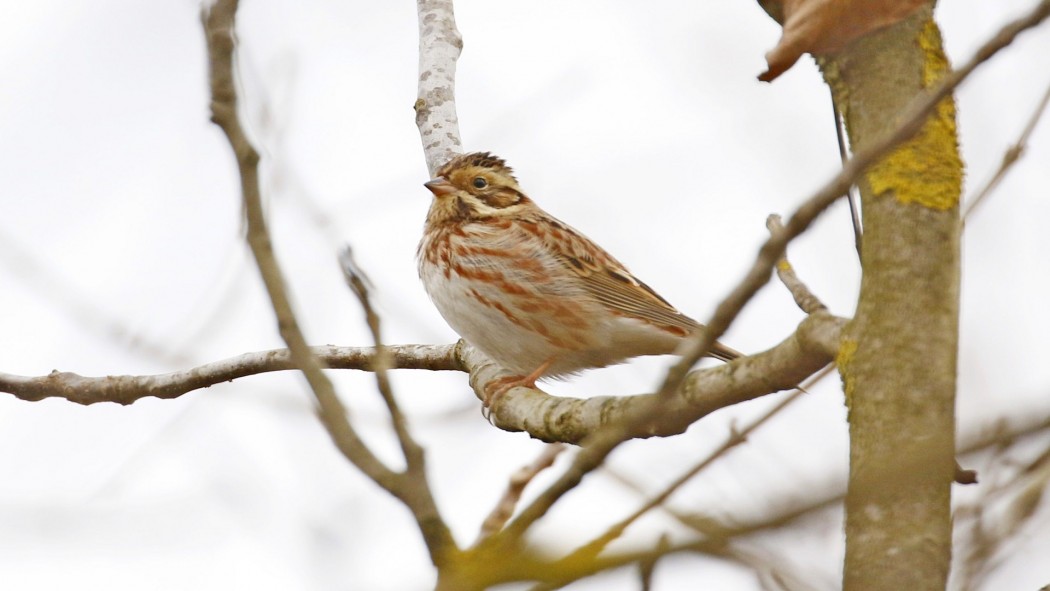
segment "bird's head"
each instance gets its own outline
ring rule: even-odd
[[[458,222],[497,217],[515,216],[532,205],[521,190],[511,168],[502,159],[487,152],[478,152],[458,156],[449,161],[438,170],[435,178],[424,184],[435,196],[428,217],[427,223]]]

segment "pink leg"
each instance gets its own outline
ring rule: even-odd
[[[549,368],[552,364],[554,359],[552,358],[544,362],[535,370],[526,376],[507,376],[494,381],[486,385],[484,393],[483,404],[484,409],[488,409],[502,396],[511,389],[518,387],[536,388],[535,383]]]

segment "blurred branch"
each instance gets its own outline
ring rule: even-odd
[[[202,13],[209,58],[212,120],[223,130],[235,155],[240,175],[241,189],[248,226],[247,239],[261,275],[277,319],[280,336],[288,346],[292,362],[304,375],[319,404],[321,419],[337,447],[344,456],[375,482],[407,505],[415,517],[434,563],[441,564],[457,551],[450,532],[438,513],[433,500],[424,488],[422,495],[415,479],[405,474],[395,472],[382,463],[364,443],[348,421],[345,408],[339,399],[319,360],[313,356],[294,314],[284,278],[277,261],[267,227],[260,194],[258,170],[259,155],[247,138],[238,118],[237,95],[233,80],[234,23],[238,5],[237,0],[220,0]]]
[[[818,311],[827,310],[826,306],[818,299],[798,277],[785,254],[776,264],[776,272],[778,277],[791,294],[798,307],[807,314],[812,314]],[[783,230],[782,222],[779,215],[773,214],[768,216],[766,225],[772,235]]]
[[[601,535],[566,556],[564,560],[572,562],[593,560],[612,542],[624,534],[627,528],[645,514],[662,504],[686,483],[725,455],[733,448],[745,442],[750,435],[805,393],[807,389],[831,372],[830,364],[819,374],[815,376],[802,388],[797,389],[742,429],[731,428],[724,442],[700,461],[665,487],[663,491],[650,497],[637,509],[629,515],[611,526]]]
[[[483,540],[499,530],[510,518],[525,488],[539,473],[553,465],[557,456],[565,450],[566,446],[560,443],[546,444],[539,456],[531,463],[522,467],[513,474],[504,493],[501,497],[496,506],[485,519],[479,533],[478,541]]]
[[[1044,500],[1050,480],[1050,440],[1045,440],[1042,446],[1042,451],[1033,459],[1017,467],[1011,478],[1001,482],[994,482],[989,479],[980,496],[971,502],[958,507],[953,516],[960,529],[968,534],[967,545],[959,554],[956,588],[965,591],[970,591],[980,588],[982,582],[1001,563],[1004,547],[1032,517]],[[1003,440],[1002,448],[987,464],[1003,471],[1012,468],[1004,456],[1018,437],[1008,437]]]
[[[89,295],[80,289],[59,270],[51,267],[28,248],[24,248],[10,236],[0,231],[0,263],[6,266],[12,274],[19,278],[38,296],[53,303],[54,307],[66,314],[84,329],[110,341],[132,353],[152,358],[162,363],[172,366],[188,365],[193,360],[188,348],[174,347],[162,339],[155,339],[141,331],[134,330],[123,318],[94,303]]]
[[[366,321],[375,342],[375,353],[373,359],[373,370],[375,374],[378,389],[390,414],[394,430],[406,461],[406,476],[416,483],[415,487],[432,507],[428,508],[428,513],[438,515],[426,476],[425,456],[422,448],[414,439],[409,432],[406,419],[395,398],[388,371],[392,366],[391,357],[387,347],[383,345],[381,335],[381,320],[371,304],[370,293],[372,284],[354,259],[350,246],[346,245],[339,257],[342,272],[347,283],[360,302],[365,313]]]
[[[969,200],[962,215],[963,224],[989,194],[997,188],[999,183],[1013,166],[1024,154],[1030,136],[1050,102],[1050,86],[1048,86],[1043,96],[1031,115],[1027,124],[1016,142],[1005,151],[1000,166],[989,180],[975,196]]]
[[[661,508],[683,524],[697,531],[704,538],[682,542],[662,548],[630,548],[596,557],[588,561],[572,561],[561,559],[535,569],[540,584],[533,586],[532,591],[560,588],[569,581],[574,581],[610,569],[632,564],[644,564],[662,556],[677,553],[697,553],[729,560],[748,566],[754,566],[752,559],[731,545],[732,540],[787,526],[805,515],[841,504],[845,495],[844,489],[811,496],[802,503],[780,506],[765,516],[742,523],[724,525],[709,516],[684,513],[667,506]],[[972,453],[1019,438],[1043,434],[1050,428],[1050,417],[1026,415],[1022,422],[988,433],[980,434],[970,441],[964,441],[960,446],[962,453]],[[1017,507],[1011,515],[1028,515],[1034,506],[1031,500],[1042,498],[1031,491],[1038,489],[1037,483],[1045,484],[1050,475],[1046,452],[1023,466],[1018,475],[1020,486]],[[612,472],[613,476],[624,481],[629,487],[644,495],[648,495],[635,484]]]

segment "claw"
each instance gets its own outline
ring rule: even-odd
[[[553,362],[553,359],[548,359],[527,376],[508,376],[492,381],[485,385],[483,393],[483,401],[482,416],[491,423],[491,409],[498,399],[517,386],[536,389],[536,380],[544,374]]]

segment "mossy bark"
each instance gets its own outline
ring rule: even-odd
[[[960,272],[959,202],[963,166],[958,151],[954,101],[945,99],[915,137],[872,166],[860,183],[864,228],[862,248],[863,279],[856,315],[846,329],[838,360],[846,394],[850,428],[850,475],[846,504],[846,554],[843,589],[850,591],[944,590],[951,560],[950,489],[954,473],[955,404]],[[906,20],[866,36],[835,55],[817,58],[846,126],[851,144],[857,152],[897,126],[899,117],[915,96],[934,85],[949,69],[930,4]],[[781,20],[777,2],[758,1],[774,19]]]
[[[862,252],[863,280],[856,314],[846,331],[838,365],[845,385],[850,427],[850,476],[846,504],[846,554],[844,590],[940,590],[946,587],[951,555],[950,489],[954,472],[955,401],[960,277],[959,199],[963,166],[958,153],[954,103],[946,98],[917,135],[873,166],[860,183],[864,229]],[[894,126],[907,104],[919,93],[933,85],[948,70],[939,33],[928,8],[895,25],[861,39],[836,56],[818,60],[848,129],[851,145],[858,150]]]

